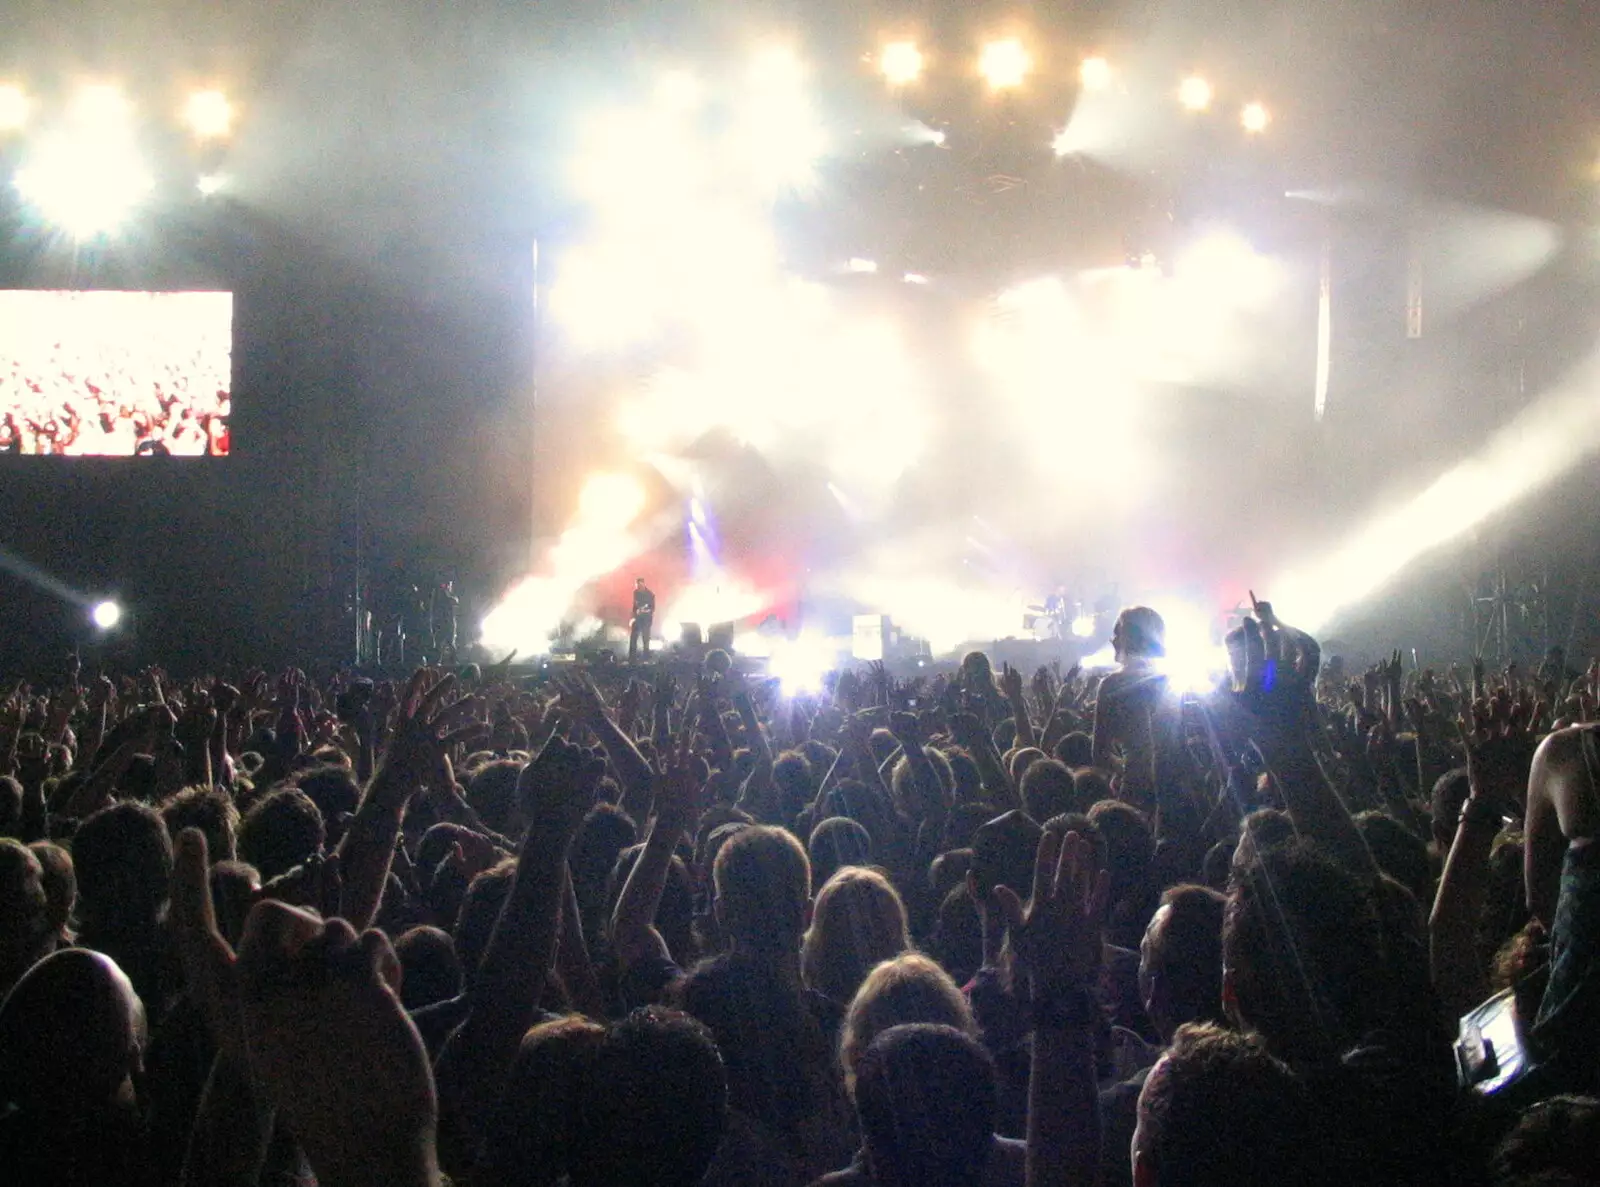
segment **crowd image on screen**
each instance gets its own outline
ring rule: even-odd
[[[1122,612],[1110,670],[996,664],[982,651],[916,668],[851,664],[800,694],[724,650],[683,644],[644,658],[382,670],[96,671],[74,663],[0,687],[0,1178],[21,1184],[976,1184],[981,1185],[1582,1184],[1600,1180],[1600,667],[1553,651],[1536,666],[1347,664],[1263,602],[1227,638],[1232,670],[1198,691],[1164,676],[1165,623],[1144,606]]]
[[[226,456],[230,451],[231,379],[231,296],[223,293],[69,292],[0,291],[0,453],[72,456]]]

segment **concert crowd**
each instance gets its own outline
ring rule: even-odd
[[[0,358],[0,453],[75,456],[226,456],[230,450],[231,399],[225,352],[221,354],[224,370],[211,365],[213,352],[199,351],[183,366],[161,366],[124,351],[71,352],[58,349],[37,360]]]
[[[350,673],[100,674],[70,668],[51,684],[0,688],[0,1179],[18,1184],[627,1185],[1050,1185],[1593,1184],[1600,1176],[1600,788],[1596,771],[1600,662],[1579,672],[1555,651],[1535,670],[1410,670],[1400,655],[1355,671],[1262,605],[1228,638],[1232,676],[1196,693],[1162,676],[1164,623],[1145,607],[1121,613],[1110,672],[995,669],[981,651],[906,679],[876,663],[839,671],[800,696],[715,649],[630,663],[419,670],[400,680]]]

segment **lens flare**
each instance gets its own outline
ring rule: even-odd
[[[768,672],[779,679],[784,693],[791,696],[817,691],[821,686],[823,678],[839,662],[839,652],[827,639],[819,634],[804,632],[793,640],[773,640],[768,660]]]
[[[1000,91],[1020,87],[1030,72],[1033,64],[1031,56],[1020,40],[1015,38],[1006,38],[989,42],[983,47],[978,64],[979,72],[992,90]]]
[[[1240,120],[1241,125],[1246,132],[1253,134],[1258,134],[1265,131],[1271,120],[1271,115],[1265,105],[1259,102],[1250,102],[1241,109]]]
[[[21,198],[44,218],[80,241],[115,232],[154,188],[154,182],[133,141],[131,104],[119,89],[106,83],[85,87],[74,100],[67,121],[35,144],[13,181]]]
[[[1197,113],[1207,110],[1211,105],[1214,93],[1211,84],[1204,78],[1198,75],[1193,75],[1184,79],[1178,90],[1178,98],[1181,105],[1186,110]]]
[[[924,56],[913,41],[896,41],[885,45],[879,57],[878,68],[890,86],[905,86],[915,82],[920,78],[924,67]]]
[[[47,138],[39,143],[24,166],[17,172],[14,184],[22,198],[48,221],[79,240],[110,234],[119,228],[154,188],[153,179],[131,144],[119,139],[80,135],[67,131]]]
[[[183,119],[195,137],[202,140],[226,137],[231,131],[235,113],[233,105],[221,90],[208,89],[197,91],[190,96],[183,109]]]
[[[1091,615],[1079,615],[1072,620],[1071,631],[1074,636],[1081,639],[1091,638],[1096,632],[1096,618]]]
[[[1084,89],[1092,91],[1102,90],[1108,86],[1112,80],[1113,74],[1111,64],[1102,56],[1091,56],[1082,61],[1079,72],[1080,82]]]

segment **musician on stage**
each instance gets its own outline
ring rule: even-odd
[[[648,660],[656,601],[654,593],[647,587],[644,578],[640,577],[636,579],[633,595],[633,612],[631,624],[629,648],[629,663],[635,663],[642,649],[643,658]]]

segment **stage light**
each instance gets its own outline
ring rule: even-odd
[[[226,187],[226,179],[222,174],[216,173],[201,174],[196,183],[196,189],[203,196],[209,197],[218,193]]]
[[[847,271],[859,274],[875,274],[878,270],[877,263],[869,258],[853,257],[847,262]]]
[[[1109,62],[1101,56],[1091,56],[1082,61],[1079,72],[1081,85],[1084,89],[1093,91],[1104,89],[1112,80],[1112,69]]]
[[[1187,110],[1193,112],[1203,112],[1210,107],[1214,93],[1211,84],[1200,75],[1193,75],[1183,80],[1179,87],[1178,96],[1180,104]]]
[[[1094,635],[1096,627],[1096,620],[1093,615],[1083,614],[1074,618],[1071,624],[1071,633],[1078,638],[1087,639]]]
[[[1155,665],[1179,691],[1203,691],[1212,686],[1228,668],[1227,649],[1214,639],[1212,616],[1196,606],[1157,598],[1147,603],[1160,614],[1165,625],[1165,654]]]
[[[1267,127],[1271,118],[1268,110],[1261,102],[1251,102],[1241,109],[1240,122],[1245,131],[1252,134],[1262,133]]]
[[[921,75],[924,65],[924,56],[912,41],[897,41],[885,45],[880,55],[878,67],[890,86],[903,86],[916,82]]]
[[[771,649],[768,664],[769,674],[779,679],[783,692],[790,696],[817,691],[821,686],[823,678],[832,667],[839,653],[825,639],[817,635],[803,633],[795,640],[776,640]]]
[[[984,46],[979,59],[979,71],[992,90],[1012,89],[1020,86],[1032,68],[1032,59],[1023,44],[1015,37],[990,42]]]
[[[97,603],[92,607],[90,616],[93,623],[99,630],[108,632],[114,629],[122,619],[122,610],[119,604],[111,600],[104,600]]]
[[[0,85],[0,133],[19,131],[26,125],[31,108],[31,103],[27,95],[18,85]]]
[[[737,655],[748,658],[768,658],[772,651],[772,641],[757,631],[745,631],[736,635],[734,641],[734,650]]]
[[[116,230],[154,187],[150,174],[129,143],[119,138],[61,132],[41,143],[16,175],[14,183],[20,196],[46,219],[79,240],[104,235]]]
[[[214,88],[194,92],[187,101],[183,110],[183,120],[198,139],[215,139],[225,137],[231,132],[235,109],[224,93]]]

